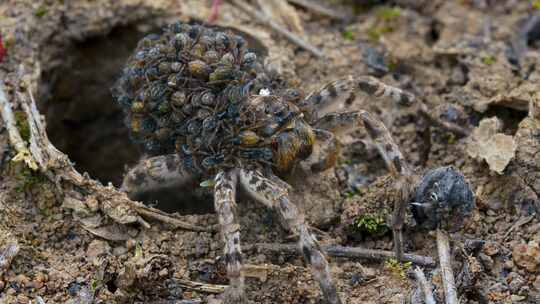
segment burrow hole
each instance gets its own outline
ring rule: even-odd
[[[82,42],[73,43],[65,49],[65,57],[62,65],[45,73],[43,78],[42,93],[39,106],[41,111],[46,116],[48,136],[55,146],[68,155],[80,172],[88,172],[91,177],[105,184],[110,182],[116,186],[120,186],[127,168],[133,166],[143,155],[143,151],[130,140],[129,132],[124,123],[124,115],[111,96],[110,89],[119,75],[127,59],[132,53],[138,41],[148,33],[142,32],[135,26],[117,27],[106,35],[89,38]],[[212,202],[210,198],[193,195],[191,189],[171,188],[150,192],[135,198],[167,212],[178,212],[182,214],[193,214],[213,212]],[[159,27],[150,31],[159,33]]]

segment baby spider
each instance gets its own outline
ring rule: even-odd
[[[144,146],[149,155],[126,174],[121,188],[131,196],[165,186],[188,184],[214,179],[214,201],[224,243],[224,253],[230,285],[225,294],[226,303],[246,303],[239,228],[235,200],[237,188],[241,188],[266,207],[273,209],[283,217],[285,225],[299,236],[299,249],[319,284],[326,302],[335,304],[341,302],[329,271],[328,263],[314,236],[310,233],[304,217],[289,199],[289,185],[280,179],[301,161],[315,158],[311,170],[320,171],[332,167],[337,159],[337,136],[364,127],[392,172],[399,177],[401,188],[399,211],[409,202],[413,192],[414,176],[385,126],[367,111],[347,111],[341,97],[352,96],[354,92],[363,92],[372,97],[389,97],[399,104],[408,105],[414,101],[413,95],[369,77],[351,77],[333,82],[305,97],[296,88],[290,88],[280,76],[268,71],[254,53],[249,51],[245,42],[241,37],[201,26],[176,23],[164,29],[162,35],[151,34],[141,40],[113,90],[113,95],[126,114],[126,121],[133,139]]]

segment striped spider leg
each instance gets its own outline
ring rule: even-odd
[[[372,77],[361,77],[357,78],[349,77],[328,84],[319,90],[309,95],[302,104],[307,113],[311,123],[316,130],[325,130],[337,136],[351,132],[359,128],[364,128],[375,145],[391,173],[397,180],[397,193],[394,199],[394,210],[391,223],[394,239],[394,248],[397,260],[402,260],[403,254],[403,244],[402,231],[407,205],[410,201],[418,177],[413,172],[388,130],[381,121],[366,111],[335,112],[346,109],[346,103],[351,103],[355,96],[355,92],[359,91],[374,97],[388,97],[397,103],[403,105],[411,105],[414,101],[414,95],[383,83]]]
[[[327,260],[314,236],[310,233],[304,216],[293,203],[290,202],[287,188],[281,182],[279,183],[270,178],[265,176],[257,170],[252,170],[242,169],[240,172],[240,182],[243,188],[255,199],[269,208],[276,210],[282,217],[286,225],[294,232],[299,235],[299,249],[303,256],[305,261],[310,267],[315,279],[319,284],[326,302],[330,304],[337,304],[341,302],[334,284],[331,277]]]
[[[196,178],[195,174],[186,169],[180,155],[176,154],[169,154],[143,159],[127,172],[122,183],[121,190],[127,193],[131,197],[137,196],[138,194],[150,191],[169,187],[177,185],[185,185],[194,182]]]
[[[226,172],[222,171],[215,176],[214,199],[215,210],[218,215],[222,237],[224,241],[224,251],[227,274],[230,284],[225,293],[225,303],[247,303],[244,288],[244,276],[240,243],[240,227],[237,217],[236,191],[238,178],[238,170],[231,170]]]

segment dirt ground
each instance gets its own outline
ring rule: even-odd
[[[371,111],[384,120],[406,157],[418,173],[441,166],[452,165],[463,173],[475,192],[476,207],[462,229],[451,233],[453,266],[461,303],[540,303],[540,198],[540,3],[534,0],[376,1],[320,1],[348,17],[335,20],[296,6],[303,29],[301,36],[323,51],[325,58],[317,58],[289,42],[225,0],[215,24],[242,33],[267,63],[309,92],[330,81],[349,75],[370,75],[411,92],[435,115],[458,124],[468,132],[459,136],[430,123],[414,106],[408,108],[360,97],[353,106]],[[17,153],[9,143],[8,132],[3,122],[0,127],[0,249],[15,242],[21,248],[7,269],[0,268],[0,303],[216,303],[220,303],[221,294],[186,287],[185,281],[227,285],[220,236],[217,231],[189,231],[150,219],[150,229],[134,223],[123,225],[113,241],[86,227],[95,217],[73,207],[82,202],[87,210],[100,212],[94,197],[81,189],[68,189],[12,159]],[[210,14],[211,1],[139,0],[97,0],[53,1],[5,0],[0,3],[0,32],[7,55],[0,62],[0,82],[13,104],[18,127],[24,139],[28,140],[28,130],[22,109],[17,106],[28,89],[34,92],[52,143],[69,156],[77,169],[104,184],[119,185],[126,168],[142,157],[138,147],[131,143],[119,111],[108,91],[139,38],[172,21],[205,21]],[[315,176],[300,169],[288,181],[294,186],[293,201],[304,210],[321,243],[387,250],[392,250],[392,235],[383,221],[369,227],[360,224],[372,219],[385,219],[391,207],[385,199],[387,173],[384,163],[362,130],[343,138],[338,166]],[[280,225],[274,214],[242,196],[239,202],[244,260],[247,265],[247,294],[252,303],[321,303],[320,290],[299,255],[290,253],[248,249],[253,243],[293,243],[296,239]],[[345,303],[422,303],[414,279],[407,274],[408,265],[331,257],[331,271]],[[213,227],[218,223],[208,193],[191,194],[190,189],[172,189],[143,198],[144,202],[168,212],[176,212],[178,218],[201,227]],[[434,233],[421,230],[409,220],[405,236],[405,251],[437,258]],[[425,272],[433,281],[439,302],[443,304],[440,269],[426,266]],[[487,118],[498,118],[490,130]]]

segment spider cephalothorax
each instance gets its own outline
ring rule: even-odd
[[[309,157],[312,171],[316,172],[332,167],[335,163],[338,151],[337,136],[361,128],[365,129],[392,173],[399,180],[393,226],[397,259],[402,257],[401,229],[405,210],[414,195],[414,184],[418,181],[385,126],[371,114],[351,107],[355,92],[361,92],[373,97],[388,97],[399,105],[411,105],[415,99],[413,95],[383,83],[372,77],[350,77],[333,82],[304,97],[300,90],[289,86],[278,74],[268,71],[254,53],[250,51],[241,37],[195,25],[177,23],[166,28],[161,35],[149,35],[140,41],[134,54],[128,61],[119,80],[113,89],[113,94],[126,113],[127,123],[135,140],[144,146],[150,157],[143,160],[126,174],[121,188],[131,196],[160,187],[188,184],[214,177],[214,201],[223,236],[225,257],[230,284],[225,297],[226,303],[243,303],[245,299],[240,242],[240,227],[236,218],[236,188],[241,188],[262,204],[280,214],[287,226],[298,235],[300,251],[311,268],[327,302],[333,304],[342,303],[331,278],[327,261],[316,240],[310,232],[303,216],[289,200],[289,186],[278,177],[285,174],[297,163]],[[441,179],[437,174],[432,180]]]

